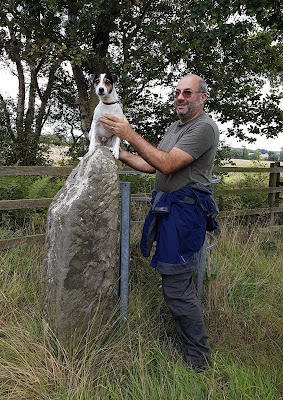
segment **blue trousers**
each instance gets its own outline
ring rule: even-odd
[[[211,353],[206,334],[201,308],[197,296],[191,272],[174,275],[162,275],[162,283],[164,299],[168,307],[171,312],[176,325],[177,330],[181,336],[185,347],[184,361],[190,366],[195,367],[203,367],[210,361]]]

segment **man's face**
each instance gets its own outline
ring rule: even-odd
[[[206,93],[199,93],[199,81],[194,77],[186,77],[181,80],[177,86],[174,97],[174,105],[177,113],[182,123],[187,122],[201,114],[203,110],[203,105],[206,99]]]

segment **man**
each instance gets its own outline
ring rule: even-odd
[[[204,80],[196,75],[187,75],[179,81],[174,94],[174,104],[179,120],[171,125],[157,148],[149,143],[133,130],[125,117],[121,120],[113,116],[107,115],[100,119],[101,124],[108,130],[119,137],[129,142],[138,154],[136,155],[120,149],[119,159],[129,166],[137,170],[148,173],[156,173],[155,186],[152,202],[152,209],[146,220],[141,245],[143,255],[149,256],[152,241],[157,240],[156,252],[150,264],[159,271],[162,277],[163,294],[167,305],[171,312],[177,328],[182,337],[186,349],[184,359],[187,366],[192,369],[198,371],[203,370],[209,363],[211,354],[205,330],[201,309],[196,297],[194,285],[192,278],[192,270],[197,269],[201,254],[201,248],[204,242],[206,229],[211,230],[215,229],[213,222],[213,204],[210,194],[213,163],[219,140],[219,131],[216,124],[203,110],[207,95],[207,86]],[[208,228],[209,221],[213,225],[211,229]]]

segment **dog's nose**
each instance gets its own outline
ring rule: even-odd
[[[99,93],[103,94],[102,93],[104,92],[104,88],[102,87],[99,88]]]

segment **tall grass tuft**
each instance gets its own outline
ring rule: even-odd
[[[85,335],[69,349],[63,349],[52,331],[42,320],[41,279],[43,248],[36,246],[24,246],[0,253],[0,307],[0,398],[4,400],[158,400],[244,399],[275,400],[282,399],[282,379],[280,372],[280,344],[282,328],[281,311],[282,297],[282,237],[278,234],[260,233],[259,226],[243,228],[239,225],[222,223],[217,239],[218,243],[213,252],[213,258],[216,265],[216,278],[206,286],[203,307],[208,334],[213,351],[212,366],[206,372],[198,374],[185,369],[182,363],[182,344],[174,329],[171,317],[162,299],[160,276],[148,266],[149,261],[140,257],[137,240],[133,243],[131,256],[130,301],[128,321],[120,320],[118,305],[105,325],[99,325],[99,311]]]
[[[207,290],[206,305],[206,312],[209,320],[210,334],[220,345],[224,343],[244,358],[248,358],[258,363],[267,359],[279,362],[280,352],[279,345],[282,332],[282,269],[283,265],[282,252],[282,233],[264,233],[260,231],[260,224],[251,226],[245,229],[239,225],[227,225],[223,224],[220,230],[217,247],[214,253],[214,260],[217,266],[217,278]]]

